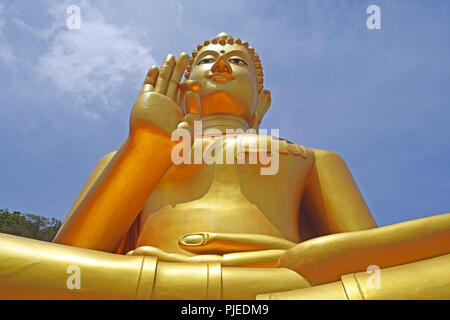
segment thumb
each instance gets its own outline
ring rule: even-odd
[[[201,114],[201,105],[200,98],[198,94],[201,88],[199,82],[194,80],[185,80],[180,86],[178,93],[177,101],[179,105],[183,108],[186,114]]]
[[[265,235],[251,234],[223,233],[199,232],[184,235],[179,240],[179,246],[183,249],[198,254],[220,254],[251,251],[270,250],[286,250],[296,245],[294,243],[288,240],[272,236]]]

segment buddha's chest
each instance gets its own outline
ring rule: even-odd
[[[231,164],[198,164],[174,166],[166,174],[147,201],[142,211],[140,245],[164,246],[165,238],[177,238],[186,233],[204,231],[215,232],[256,233],[272,235],[290,239],[294,241],[298,240],[298,214],[300,201],[307,178],[312,166],[312,158],[296,156],[289,153],[278,153],[278,159],[272,156],[271,161],[278,161],[276,174],[262,174],[262,168],[267,168],[276,164],[249,163],[248,152],[244,162]],[[176,251],[176,243],[172,243],[166,250]],[[164,229],[165,236],[155,231]]]

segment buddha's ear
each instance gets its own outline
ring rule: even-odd
[[[268,110],[270,108],[271,102],[271,94],[269,90],[262,90],[259,92],[257,105],[251,121],[249,126],[257,131],[263,118],[265,114]]]

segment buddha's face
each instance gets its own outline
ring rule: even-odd
[[[257,77],[254,64],[246,48],[240,45],[235,44],[229,45],[211,44],[202,48],[198,53],[193,63],[189,79],[198,81],[201,88],[199,92],[201,103],[201,115],[217,113],[225,113],[232,114],[243,117],[249,123],[255,110],[258,95],[257,84]]]

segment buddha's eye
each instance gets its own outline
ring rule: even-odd
[[[244,60],[236,58],[231,58],[233,59],[229,59],[229,62],[234,64],[238,64],[247,66],[247,64]]]
[[[215,60],[211,58],[205,58],[207,59],[203,59],[196,64],[198,65],[210,63],[213,63]]]

